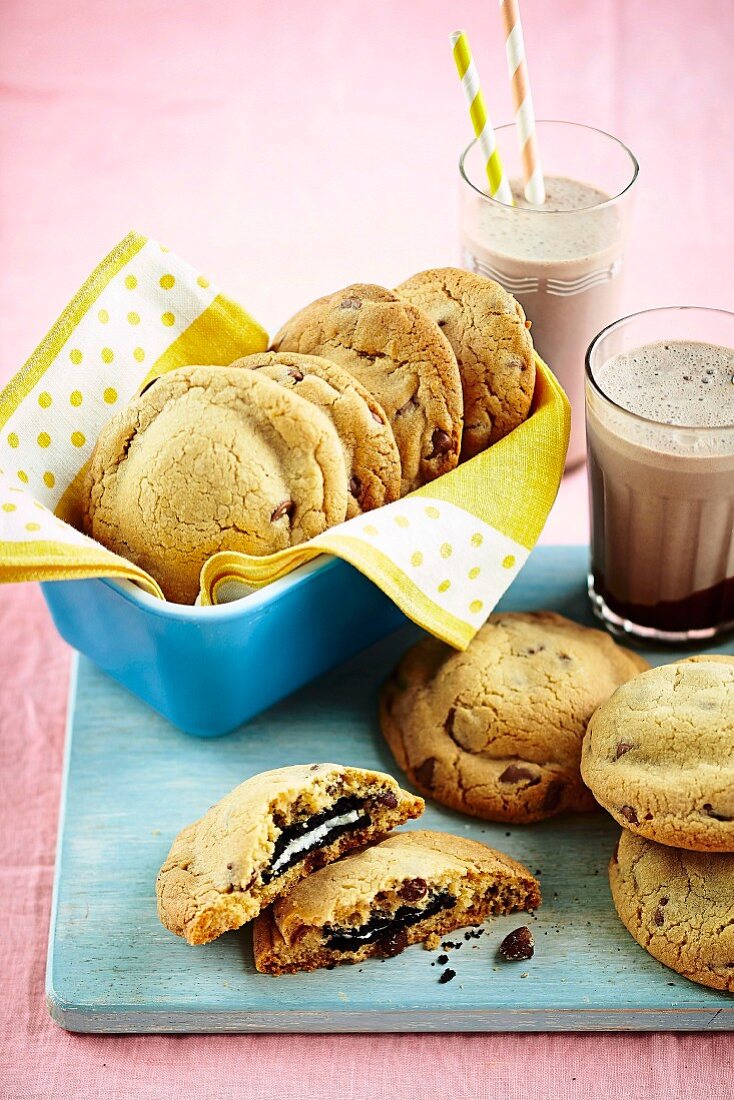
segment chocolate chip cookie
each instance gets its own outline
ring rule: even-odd
[[[436,832],[421,831],[400,833],[314,873],[257,918],[254,929],[254,954],[257,969],[264,973],[282,974],[362,961],[371,957],[392,957],[410,945],[470,925],[481,924],[489,915],[536,908],[540,901],[540,886],[524,866],[476,841]]]
[[[380,703],[381,728],[397,762],[420,792],[447,806],[480,818],[517,823],[533,822],[567,810],[583,811],[594,808],[594,799],[582,781],[579,769],[582,739],[593,711],[617,686],[649,666],[642,658],[616,645],[606,634],[580,625],[552,612],[493,614],[462,654],[433,638],[425,638],[407,652],[383,688]]]
[[[400,494],[401,472],[400,457],[391,426],[383,409],[368,390],[349,372],[322,357],[286,352],[267,352],[248,356],[235,362],[233,366],[255,369],[294,391],[323,411],[333,423],[343,448],[349,488],[347,519],[398,499]]]
[[[305,541],[346,518],[347,482],[341,443],[332,424],[323,413],[301,397],[256,372],[216,366],[183,368],[164,375],[104,427],[90,461],[86,485],[85,530],[96,540],[147,570],[158,582],[168,600],[192,604],[198,595],[201,566],[215,552],[228,549],[261,556]]]
[[[424,801],[402,790],[390,775],[327,763],[294,766],[261,773],[242,783],[177,836],[157,879],[158,912],[163,925],[192,944],[203,944],[250,921],[265,907],[311,872],[335,860],[352,849],[376,839],[423,811]]]
[[[666,845],[702,851],[734,852],[734,664],[714,655],[657,667],[618,689],[593,715],[583,747],[581,769],[584,778],[598,800],[626,829]]]
[[[438,326],[422,311],[381,286],[356,284],[321,298],[299,312],[280,329],[272,343],[273,350],[321,355],[349,371],[372,393],[386,413],[392,427],[401,457],[403,495],[456,467],[461,447],[463,408],[461,381],[454,351]]]
[[[734,992],[734,855],[701,853],[664,846],[624,830],[609,867],[611,892],[619,917],[634,939],[657,960],[691,980],[716,989]]]
[[[527,418],[531,406],[535,383],[535,359],[528,323],[521,305],[496,282],[477,274],[455,268],[430,269],[415,275],[396,288],[398,296],[423,310],[439,325],[452,347],[458,362],[463,387],[464,407],[464,426],[461,460],[470,458],[505,436]]]

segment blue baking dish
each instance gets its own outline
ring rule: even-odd
[[[317,676],[407,622],[404,615],[382,591],[351,566],[339,559],[323,556],[242,599],[215,607],[198,608],[162,602],[128,582],[103,579],[67,580],[42,583],[42,590],[56,627],[65,640],[185,732],[203,737],[217,736],[230,731]]]

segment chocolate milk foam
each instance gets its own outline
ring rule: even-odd
[[[572,427],[567,464],[576,465],[584,458],[584,366],[586,351],[593,338],[620,315],[623,225],[618,208],[606,205],[611,196],[598,188],[566,177],[546,177],[547,200],[542,208],[530,206],[523,197],[520,181],[511,181],[516,207],[506,208],[497,203],[480,202],[464,217],[463,240],[464,266],[498,281],[520,301],[532,325],[531,334],[537,351],[555,373],[572,403]]]
[[[734,621],[734,349],[697,342],[676,341],[646,345],[611,357],[593,372],[597,385],[610,400],[637,415],[632,418],[599,397],[590,385],[587,423],[592,521],[592,570],[594,590],[615,614],[640,625],[673,632],[704,630]]]

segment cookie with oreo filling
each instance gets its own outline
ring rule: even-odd
[[[302,878],[355,848],[385,835],[393,828],[423,813],[424,801],[402,790],[392,777],[383,773],[325,763],[293,766],[257,774],[241,784],[178,834],[157,878],[158,913],[163,925],[192,944],[203,944],[250,921],[279,896],[293,888]]]
[[[397,955],[409,946],[463,927],[482,923],[490,915],[535,908],[540,902],[539,884],[523,865],[475,840],[432,831],[401,832],[327,867],[308,877],[257,919],[254,928],[254,957],[258,971],[278,975]]]

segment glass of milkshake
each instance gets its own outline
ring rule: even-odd
[[[714,309],[679,307],[650,310],[616,322],[599,334],[588,349],[586,372],[586,406],[591,517],[591,562],[589,592],[595,612],[613,632],[677,643],[708,638],[734,626],[734,314]]]
[[[567,469],[582,463],[585,455],[584,418],[584,364],[586,351],[593,336],[619,316],[624,253],[638,164],[630,150],[610,135],[587,126],[564,122],[538,121],[536,125],[547,196],[544,206],[533,206],[524,197],[520,157],[513,125],[497,128],[496,135],[516,203],[512,208],[488,196],[485,163],[476,141],[461,156],[462,199],[461,216],[462,262],[466,268],[496,280],[519,300],[530,322],[535,347],[561,383],[571,402],[572,420]]]

